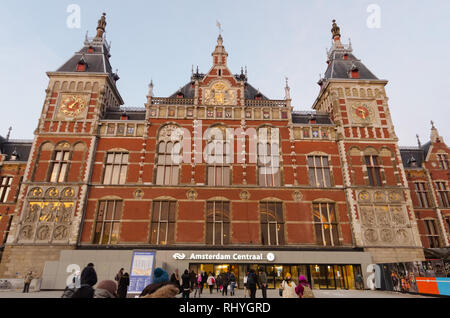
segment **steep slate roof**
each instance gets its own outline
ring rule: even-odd
[[[106,112],[104,118],[104,120],[121,120],[121,116],[125,113],[128,117],[128,120],[137,121],[141,120],[145,120],[146,110],[145,108],[127,108],[113,109],[109,108]]]
[[[17,161],[27,161],[30,153],[33,141],[31,140],[12,140],[6,141],[6,139],[2,137],[0,137],[0,150],[2,154],[6,154],[7,156],[6,161],[9,161],[12,154],[15,152],[18,156],[19,157]]]
[[[179,92],[183,93],[184,98],[191,99],[193,99],[195,95],[195,89],[193,85],[192,81],[182,87],[169,97],[170,98],[176,98]],[[256,99],[256,95],[260,94],[262,100],[268,100],[268,98],[263,94],[256,89],[251,85],[249,83],[245,82],[244,90],[245,98],[246,99]],[[236,79],[236,80],[240,81],[242,80],[241,75],[234,75]],[[196,74],[196,75],[201,77],[202,78],[206,75],[204,74]]]
[[[405,168],[418,168],[422,167],[422,165],[426,158],[431,145],[431,142],[427,142],[427,143],[423,145],[419,148],[420,147],[400,147],[400,152],[402,159],[403,164]],[[413,165],[412,162],[414,159],[416,162],[416,166]]]
[[[315,123],[311,125],[332,125],[334,124],[329,115],[325,113],[309,112],[292,112],[292,122],[295,124],[310,124],[310,119],[315,119]]]
[[[349,72],[354,65],[359,71],[359,79],[374,80],[378,80],[378,78],[359,60],[353,55],[349,49],[337,49],[332,51],[329,55],[329,60],[330,62],[324,76],[325,79],[349,79]],[[349,59],[345,60],[344,57],[347,53]]]

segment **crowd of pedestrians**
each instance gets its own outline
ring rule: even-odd
[[[238,281],[234,273],[229,271],[218,273],[215,278],[212,272],[207,273],[203,271],[196,273],[192,270],[185,269],[180,278],[178,269],[174,271],[170,277],[164,269],[160,268],[156,268],[153,273],[153,279],[151,284],[145,287],[138,298],[174,298],[178,295],[185,299],[192,298],[200,298],[206,286],[209,290],[209,294],[213,294],[214,290],[223,296],[235,296],[235,290]],[[77,272],[73,279],[72,284],[67,287],[63,294],[62,298],[126,298],[128,289],[130,282],[129,274],[121,268],[115,277],[115,281],[109,280],[102,281],[94,288],[97,283],[97,275],[93,264],[89,263],[81,273]],[[304,275],[299,275],[297,286],[288,272],[279,286],[279,291],[280,297],[287,298],[315,298],[311,287]],[[243,280],[244,286],[244,297],[255,298],[257,289],[261,290],[262,298],[267,298],[268,279],[267,274],[261,266],[256,274],[255,269],[250,269],[246,274]]]

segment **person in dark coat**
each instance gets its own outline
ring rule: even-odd
[[[120,278],[117,291],[118,298],[125,298],[127,297],[128,287],[130,283],[129,275],[128,273],[124,273]]]
[[[218,275],[217,276],[215,281],[216,283],[216,290],[218,294],[219,292],[220,287],[221,289],[222,283],[222,278],[220,274]]]
[[[181,288],[183,293],[183,298],[189,298],[189,297],[191,290],[191,279],[189,273],[190,272],[186,269],[184,272],[184,273],[181,278],[182,280]]]
[[[72,298],[93,298],[94,296],[94,291],[93,287],[97,282],[97,275],[93,263],[89,263],[83,270],[81,274],[81,284],[80,288],[77,289],[73,295]]]
[[[170,278],[170,282],[176,286],[177,286],[181,294],[182,291],[181,288],[179,272],[177,268],[174,273],[173,272]]]
[[[254,270],[252,269],[251,268],[247,279],[247,288],[249,289],[250,293],[250,298],[256,298],[256,292],[257,284],[258,284],[256,275]]]
[[[222,287],[223,285],[222,292],[222,296],[227,295],[228,295],[229,276],[229,273],[222,273]]]

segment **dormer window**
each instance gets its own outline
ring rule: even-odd
[[[120,120],[128,120],[128,115],[125,113],[123,113],[120,118]]]
[[[177,98],[182,99],[180,98],[184,98],[184,95],[181,91],[177,93]]]
[[[19,156],[17,152],[15,151],[17,150],[14,150],[10,157],[10,161],[15,161],[19,160]]]
[[[76,71],[78,72],[82,72],[86,71],[86,64],[79,62],[77,65]]]
[[[343,60],[348,60],[349,59],[349,55],[348,54],[344,54],[343,58],[345,59]]]
[[[353,64],[349,72],[350,79],[351,78],[360,78],[359,69]]]
[[[309,124],[316,124],[317,123],[316,118],[313,117],[309,119]]]
[[[91,45],[88,49],[88,53],[94,53],[94,49]]]
[[[218,75],[219,77],[222,76],[222,71],[220,68],[218,71]]]

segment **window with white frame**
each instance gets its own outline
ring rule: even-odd
[[[285,243],[285,238],[283,210],[282,202],[267,202],[263,201],[265,202],[260,202],[260,211],[261,233],[262,236],[261,241],[262,245],[271,245],[269,246],[284,245]]]
[[[206,245],[226,245],[230,244],[230,203],[226,201],[212,201],[206,203]]]
[[[331,177],[328,156],[308,156],[308,165],[309,181],[311,186],[318,187],[331,187]]]
[[[445,208],[450,207],[449,200],[448,190],[446,182],[436,182],[436,186],[439,200],[440,204],[440,206]]]
[[[12,183],[13,177],[1,177],[0,180],[0,203],[5,203],[8,201],[8,197],[11,189],[11,185]]]
[[[55,183],[61,183],[66,181],[68,171],[70,156],[70,151],[66,150],[56,150],[53,155],[53,158],[50,164],[50,182]]]
[[[336,216],[335,205],[334,203],[313,203],[313,218],[315,230],[316,240],[317,244],[325,246],[334,246],[339,245],[338,224]]]
[[[106,154],[106,159],[104,171],[103,184],[115,185],[124,184],[126,183],[127,172],[128,168],[129,154],[124,152],[111,152]]]
[[[173,244],[175,240],[175,233],[176,211],[176,201],[154,201],[153,204],[151,224],[151,231],[150,244],[157,245],[162,245]]]

